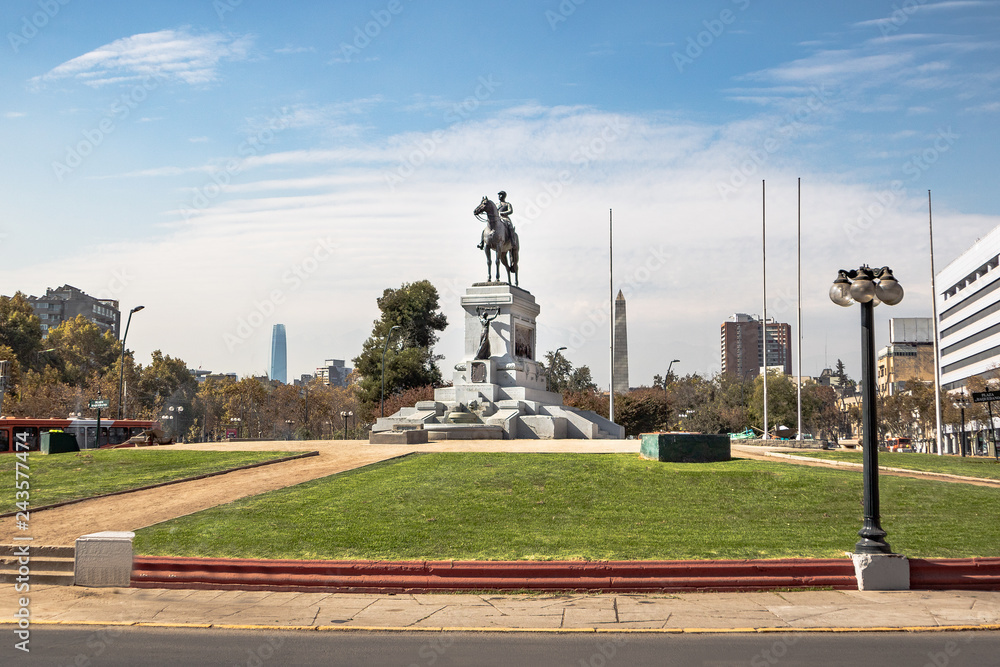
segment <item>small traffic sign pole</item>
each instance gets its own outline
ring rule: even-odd
[[[98,401],[97,416],[96,425],[95,442],[96,448],[100,448],[101,419],[101,406],[103,403],[101,399],[101,393],[99,388],[98,391]]]
[[[977,403],[983,402],[987,402],[990,418],[990,430],[995,460],[1000,461],[1000,454],[997,450],[995,425],[993,421],[992,402],[1000,399],[1000,391],[986,391],[984,392],[972,392],[973,401]]]
[[[990,419],[990,430],[992,437],[994,454],[996,462],[1000,462],[1000,456],[998,456],[996,441],[996,432],[993,420],[992,405],[992,401],[988,401],[988,407]]]

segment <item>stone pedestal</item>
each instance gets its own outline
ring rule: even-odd
[[[856,553],[852,555],[859,590],[887,591],[892,590],[910,590],[910,576],[908,558],[899,554],[860,554]]]
[[[133,552],[132,543],[134,532],[104,531],[83,536],[77,539],[75,547],[75,582],[77,586],[94,587],[129,587],[132,568]]]
[[[429,440],[459,437],[466,439],[524,438],[624,438],[623,428],[592,412],[563,406],[561,394],[547,391],[546,378],[536,358],[536,319],[541,309],[528,291],[504,283],[490,282],[473,284],[461,299],[465,315],[465,335],[463,356],[454,368],[452,386],[436,390],[434,399],[403,410],[391,417],[379,419],[373,427],[373,433],[402,429],[421,428],[428,431]],[[496,317],[488,324],[489,358],[477,359],[483,330],[478,309],[487,309],[490,317],[500,309]]]

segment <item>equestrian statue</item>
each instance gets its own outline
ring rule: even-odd
[[[500,281],[499,267],[502,262],[507,272],[507,283],[511,285],[511,272],[514,276],[514,285],[518,285],[518,266],[519,244],[518,237],[509,216],[514,212],[510,203],[506,201],[506,193],[501,190],[498,194],[500,203],[499,207],[485,195],[474,211],[476,218],[487,223],[480,242],[477,247],[485,251],[488,271],[487,282],[492,281],[494,263],[491,253],[496,252],[495,270],[496,282]],[[485,221],[480,215],[486,215]]]

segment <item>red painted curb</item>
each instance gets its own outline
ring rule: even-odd
[[[1000,590],[1000,558],[972,558],[970,559],[913,559],[909,560],[911,585],[911,589],[953,589],[976,590]]]
[[[516,561],[319,561],[135,557],[131,582],[134,587],[205,588],[271,590],[333,590],[343,592],[405,592],[483,590],[577,590],[609,592],[751,591],[790,588],[816,588],[857,589],[852,560],[846,559],[800,559],[721,561]]]
[[[603,592],[751,591],[791,588],[815,588],[854,589],[858,587],[851,559],[804,559],[688,561],[332,561],[141,557],[133,559],[132,587],[264,590],[286,591],[409,592],[488,590],[563,590]],[[911,589],[1000,590],[1000,558],[975,558],[967,559],[910,559]]]

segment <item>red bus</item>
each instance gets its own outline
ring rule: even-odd
[[[897,438],[890,438],[886,439],[886,448],[890,451],[912,451],[912,442],[910,438],[906,437],[899,437]]]
[[[16,418],[0,417],[0,453],[17,451],[17,441],[27,441],[29,451],[39,450],[41,433],[55,430],[73,434],[81,450],[123,443],[131,437],[153,427],[156,422],[143,420],[101,420],[99,440],[96,431],[98,422],[93,419],[48,419]]]

